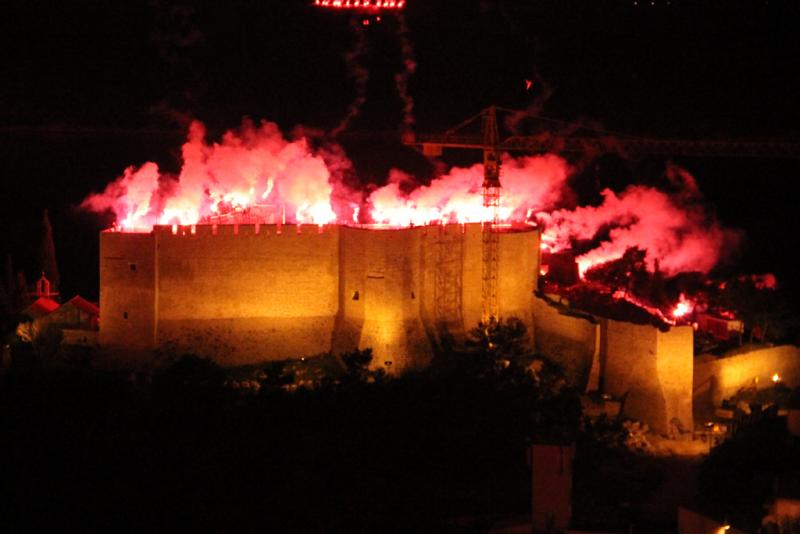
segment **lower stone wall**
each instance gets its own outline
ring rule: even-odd
[[[777,372],[785,384],[791,387],[800,386],[800,348],[790,345],[773,347],[753,348],[740,353],[718,357],[711,355],[702,355],[697,357],[694,364],[694,388],[693,395],[695,402],[708,403],[718,406],[723,399],[731,397],[740,389],[755,386],[761,389],[773,386],[772,377]]]
[[[691,326],[671,327],[668,331],[656,330],[657,344],[657,370],[669,424],[674,418],[679,421],[683,431],[694,431],[692,393],[693,383],[694,331]],[[679,430],[670,427],[670,431]]]
[[[94,347],[98,346],[99,332],[91,330],[71,329],[62,329],[62,345],[77,346]]]
[[[602,319],[603,336],[601,350],[601,379],[603,392],[624,398],[623,409],[624,414],[647,423],[654,431],[671,436],[680,428],[687,430],[693,430],[692,400],[693,358],[693,330],[690,326],[675,327],[663,332],[650,325],[643,325]]]
[[[332,336],[334,329],[334,316],[283,318],[260,317],[256,318],[233,318],[190,320],[162,320],[159,324],[159,347],[170,352],[179,354],[184,351],[192,354],[214,358],[221,365],[240,365],[269,360],[280,360],[320,354],[331,350]]]
[[[536,351],[562,365],[569,382],[582,391],[590,391],[599,389],[599,374],[600,324],[589,315],[578,315],[572,312],[566,307],[537,295],[533,300],[534,331],[533,335]]]
[[[396,373],[421,368],[428,364],[432,356],[431,344],[426,336],[422,323],[417,317],[403,320],[365,320],[361,333],[358,348],[362,350],[371,349],[373,353],[372,367]]]
[[[642,325],[608,319],[578,312],[549,298],[540,295],[533,298],[534,336],[536,351],[563,366],[570,382],[583,391],[598,390],[624,399],[623,414],[646,423],[657,432],[673,436],[679,429],[693,430],[692,390],[693,370],[693,330],[690,326],[673,327],[663,331],[651,325]]]
[[[156,301],[155,280],[154,239],[153,234],[124,233],[105,231],[100,234],[100,263],[99,267],[100,283],[100,306],[102,317],[99,341],[102,346],[130,350],[146,350],[154,348],[156,326],[155,315]]]

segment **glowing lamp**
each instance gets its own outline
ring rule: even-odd
[[[778,373],[774,373],[772,376],[772,381],[773,383],[777,383],[780,382],[781,378],[779,374]]]

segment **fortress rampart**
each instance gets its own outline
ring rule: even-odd
[[[650,325],[640,325],[603,318],[601,328],[604,334],[601,344],[601,386],[603,391],[624,398],[623,413],[637,419],[646,421],[657,431],[665,434],[678,430],[677,421],[684,430],[693,430],[692,398],[693,356],[693,330],[691,326],[676,326],[663,331]]]
[[[380,230],[344,226],[238,225],[157,226],[150,234],[101,232],[100,291],[102,315],[100,342],[103,346],[143,349],[167,348],[215,357],[221,364],[232,365],[372,347],[377,364],[397,370],[426,364],[445,330],[458,337],[478,323],[482,309],[482,237],[480,224],[468,224]],[[530,297],[537,284],[539,239],[538,229],[499,232],[497,291],[500,317],[519,316],[532,328]]]
[[[546,355],[550,355],[563,366],[567,378],[581,390],[590,391],[599,391],[600,371],[600,358],[601,326],[599,321],[589,314],[579,314],[565,306],[536,295],[533,300],[535,321],[534,339],[537,351]]]
[[[577,386],[589,391],[596,390],[624,399],[623,411],[625,415],[647,422],[657,432],[667,434],[678,429],[677,420],[684,430],[693,429],[692,397],[693,377],[693,329],[689,326],[679,326],[661,330],[653,326],[613,320],[576,311],[560,304],[537,296],[534,301],[536,349],[563,365],[567,375]]]
[[[725,399],[733,396],[741,389],[751,388],[764,389],[774,385],[772,378],[776,373],[781,381],[791,388],[800,385],[800,348],[790,345],[782,345],[771,347],[749,347],[744,351],[719,357],[712,355],[703,355],[698,357],[694,370],[694,397],[695,401],[717,406]]]
[[[240,225],[156,226],[151,233],[101,232],[100,291],[101,316],[100,343],[104,347],[142,350],[164,349],[212,357],[222,365],[238,365],[372,347],[375,364],[394,372],[426,365],[439,345],[451,336],[458,340],[479,323],[482,313],[483,244],[481,224],[432,226],[397,229],[376,229],[344,226]],[[529,327],[537,351],[563,364],[573,384],[625,397],[625,414],[648,422],[656,431],[667,433],[676,418],[684,428],[692,428],[692,328],[674,327],[666,331],[577,312],[535,296],[539,269],[539,230],[528,227],[498,233],[497,296],[499,317],[517,316]]]

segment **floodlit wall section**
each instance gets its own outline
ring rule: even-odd
[[[375,359],[373,364],[392,370],[398,370],[426,365],[433,353],[420,316],[422,295],[421,288],[421,229],[407,229],[400,231],[379,231],[342,227],[342,253],[340,257],[340,267],[343,281],[341,298],[342,312],[335,336],[339,341],[337,351],[372,348]]]
[[[534,297],[533,314],[535,318],[534,338],[537,351],[563,366],[567,379],[581,390],[592,391],[599,389],[600,364],[599,360],[601,335],[600,324],[589,315],[577,315],[565,306],[550,302],[540,297]]]
[[[646,422],[657,432],[669,435],[680,429],[693,430],[692,402],[693,358],[693,329],[689,326],[673,327],[666,331],[662,331],[650,325],[642,325],[603,319],[604,336],[601,345],[602,390],[615,396],[624,396],[624,414]]]
[[[497,295],[498,311],[501,318],[514,316],[524,321],[528,329],[529,333],[533,334],[533,311],[532,302],[533,294],[538,286],[540,247],[540,236],[538,231],[501,233],[499,243]]]
[[[123,347],[127,349],[147,349],[154,347],[156,334],[155,323],[155,272],[153,234],[126,234],[110,232],[102,232],[100,238],[100,303],[101,315],[100,344],[110,347]]]
[[[685,326],[675,326],[666,331],[656,329],[657,347],[657,354],[656,367],[666,409],[666,418],[668,424],[675,420],[679,421],[683,431],[694,431],[692,400],[693,378],[694,346],[693,340],[694,332],[692,326]]]
[[[800,348],[792,345],[784,345],[775,347],[755,348],[738,354],[719,357],[711,355],[702,355],[697,358],[694,368],[694,397],[699,402],[711,402],[717,407],[724,399],[735,395],[740,389],[754,386],[759,389],[768,388],[774,385],[772,378],[777,372],[781,381],[791,387],[800,386]]]
[[[171,227],[155,227],[154,232],[157,255],[157,345],[214,356],[221,364],[241,364],[266,359],[281,359],[327,352],[330,348],[335,316],[338,308],[339,262],[339,227],[261,225],[256,232],[256,225],[198,225],[193,234],[190,228],[182,227],[174,234]]]

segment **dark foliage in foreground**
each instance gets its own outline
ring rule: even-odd
[[[714,450],[703,464],[698,481],[701,497],[698,503],[700,508],[712,510],[722,517],[726,517],[732,522],[755,530],[766,513],[765,505],[773,500],[775,489],[791,480],[796,487],[800,469],[800,439],[787,433],[786,420],[782,417],[770,417],[750,426]]]
[[[208,361],[190,356],[146,378],[99,372],[87,366],[11,369],[2,380],[0,395],[0,456],[3,460],[0,531],[36,531],[56,529],[106,530],[197,529],[208,530],[366,532],[479,529],[497,515],[524,514],[528,511],[530,477],[525,458],[525,441],[539,429],[574,428],[579,411],[571,390],[543,391],[557,381],[544,376],[553,368],[530,374],[516,364],[475,368],[447,364],[397,379],[378,376],[363,381],[364,358],[352,354],[343,379],[289,392],[278,382],[265,375],[259,392],[246,394],[225,385],[225,373]]]

